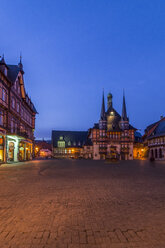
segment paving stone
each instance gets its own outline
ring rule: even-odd
[[[104,161],[68,160],[48,160],[44,161],[35,161],[15,166],[0,168],[0,248],[165,248],[165,240],[165,162],[156,162],[154,167],[147,161],[123,161],[117,164],[105,164]]]

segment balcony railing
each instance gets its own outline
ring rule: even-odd
[[[21,131],[18,127],[17,129],[12,129],[14,130],[9,129],[7,130],[9,134],[13,134],[26,138],[33,139],[34,137],[33,136],[33,132],[31,135],[27,134],[29,133],[25,131]]]

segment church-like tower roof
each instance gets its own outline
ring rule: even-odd
[[[122,110],[122,114],[121,119],[124,121],[128,121],[127,113],[126,109],[125,96],[124,91],[123,94],[123,101]]]
[[[102,104],[101,111],[100,120],[106,120],[105,107],[104,94],[104,90],[103,93],[102,100]]]

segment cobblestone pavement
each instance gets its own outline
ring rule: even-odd
[[[125,161],[114,164],[106,163],[103,161],[49,160],[51,161],[35,161],[18,165],[13,167],[0,167],[0,248],[165,248],[165,163],[161,162],[157,162],[152,163],[145,161]]]

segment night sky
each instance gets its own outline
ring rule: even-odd
[[[165,115],[164,105],[165,91],[165,1],[145,0],[29,0],[0,0],[0,56],[4,53],[7,64],[18,64],[20,52],[22,52],[25,75],[25,88],[39,112],[36,119],[36,138],[50,138],[52,129],[63,130],[86,130],[99,120],[103,87],[106,96],[110,91],[113,95],[113,106],[121,115],[123,87],[125,90],[127,109],[131,124],[143,132],[146,126],[159,119],[161,115]]]

